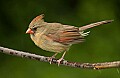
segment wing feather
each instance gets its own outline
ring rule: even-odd
[[[46,35],[48,36],[48,37],[57,42],[64,44],[75,44],[80,43],[84,41],[84,37],[80,34],[79,28],[77,27],[66,25],[61,25],[64,27],[60,27],[58,31],[57,29],[56,33],[55,30],[53,34],[53,32]]]

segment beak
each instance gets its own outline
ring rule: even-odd
[[[26,34],[33,34],[35,32],[29,28],[28,28],[26,32]]]

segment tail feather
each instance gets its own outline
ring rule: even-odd
[[[90,28],[104,24],[110,23],[114,20],[104,20],[106,21],[102,21],[90,24],[80,27],[79,30],[82,31]]]

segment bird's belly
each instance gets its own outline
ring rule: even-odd
[[[68,45],[63,45],[63,44],[51,41],[44,41],[40,42],[40,45],[37,45],[44,50],[52,52],[58,52],[58,53],[66,51],[70,48],[69,47]]]
[[[56,52],[60,53],[68,50],[70,46],[71,45],[64,45],[60,43],[52,41],[53,40],[40,39],[38,40],[33,40],[36,45],[42,49],[48,51],[52,52]]]
[[[51,39],[50,39],[45,36],[40,34],[37,34],[35,35],[40,37],[38,38],[39,37],[35,37],[31,35],[31,38],[37,46],[44,50],[52,52],[59,52],[57,53],[63,52],[69,50],[70,45],[66,45],[56,42]]]

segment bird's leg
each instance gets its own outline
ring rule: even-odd
[[[65,51],[62,56],[58,61],[57,59],[58,67],[60,63],[62,60],[63,60],[66,53],[66,51]]]
[[[50,59],[48,59],[51,65],[51,63],[53,58],[55,58],[55,56],[59,53],[56,53],[52,56],[48,58]]]

